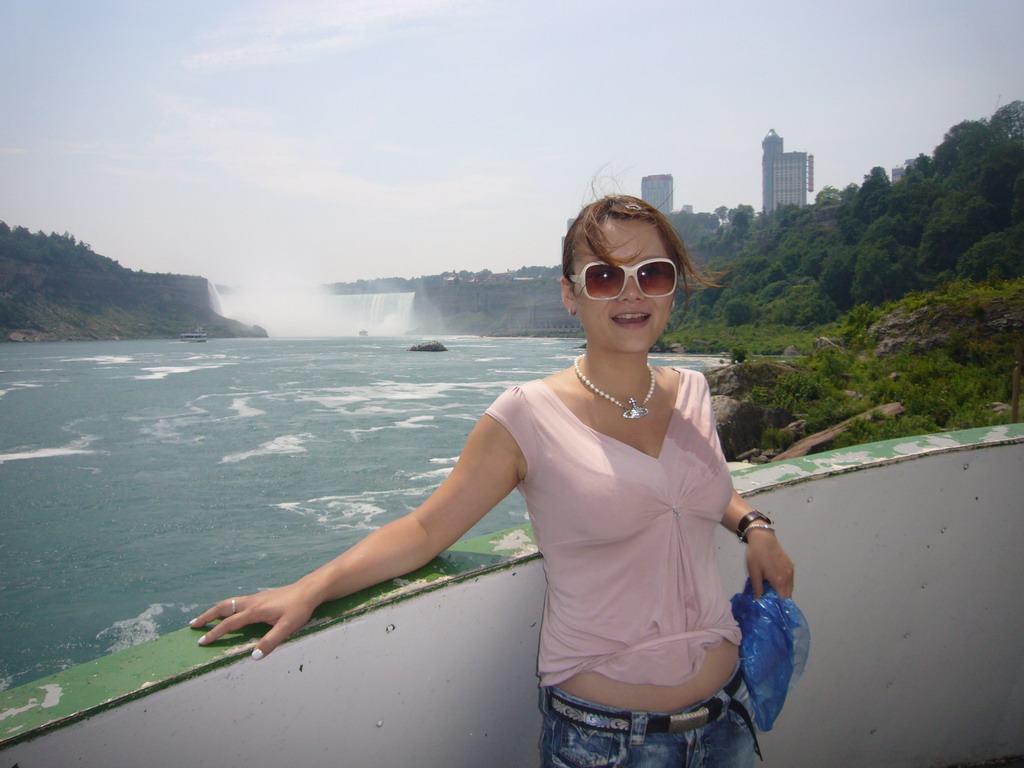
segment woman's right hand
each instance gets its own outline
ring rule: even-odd
[[[192,620],[189,624],[193,629],[203,629],[217,618],[221,620],[201,637],[197,643],[204,646],[214,642],[226,633],[234,631],[248,625],[260,623],[269,624],[271,628],[258,643],[252,654],[252,659],[259,660],[271,652],[282,642],[309,621],[313,611],[319,603],[299,582],[287,586],[253,594],[224,600]]]

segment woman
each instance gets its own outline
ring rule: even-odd
[[[570,369],[504,392],[475,426],[455,467],[443,484],[416,511],[379,529],[329,563],[287,587],[221,602],[190,622],[196,628],[223,618],[198,641],[202,646],[249,623],[272,624],[252,654],[259,660],[306,622],[317,605],[417,569],[451,545],[517,486],[526,499],[548,580],[539,664],[545,725],[542,740],[544,765],[735,766],[751,764],[755,742],[741,677],[737,674],[739,633],[720,583],[714,557],[713,530],[716,523],[740,534],[747,547],[747,569],[758,597],[767,579],[784,598],[792,593],[793,569],[768,520],[736,495],[718,443],[705,378],[693,371],[649,367],[646,354],[668,322],[677,287],[701,281],[676,234],[658,211],[637,198],[612,195],[585,207],[568,232],[563,251],[562,301],[570,313],[578,315],[587,337],[587,350]]]

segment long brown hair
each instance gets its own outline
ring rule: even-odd
[[[667,256],[675,262],[686,301],[695,287],[720,287],[701,270],[694,266],[681,239],[663,214],[648,203],[639,198],[623,195],[610,195],[585,205],[571,225],[563,242],[562,265],[563,275],[567,280],[574,270],[574,259],[582,250],[607,263],[615,264],[619,261],[612,257],[602,225],[609,220],[637,221],[654,225],[667,252]]]

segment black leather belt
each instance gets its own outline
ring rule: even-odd
[[[551,710],[560,717],[593,729],[627,733],[632,731],[633,712],[627,711],[602,711],[565,699],[549,687],[547,693]],[[721,717],[725,709],[721,699],[712,697],[682,713],[672,714],[652,714],[647,716],[646,734],[680,733],[701,728]],[[722,689],[731,698],[737,691],[742,681],[742,675],[738,670]],[[736,707],[742,708],[737,702]]]

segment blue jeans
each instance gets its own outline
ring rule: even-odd
[[[679,733],[663,733],[645,734],[649,712],[622,712],[572,696],[556,688],[559,697],[568,702],[630,722],[630,732],[599,729],[567,719],[553,711],[547,689],[541,689],[541,708],[545,718],[541,740],[542,768],[750,768],[754,763],[755,743],[749,719],[728,706],[733,700],[749,713],[751,709],[746,687],[742,682],[732,698],[722,689],[713,696],[722,702],[722,713],[720,717],[700,728]],[[684,711],[692,711],[700,708],[706,702],[701,702]]]

